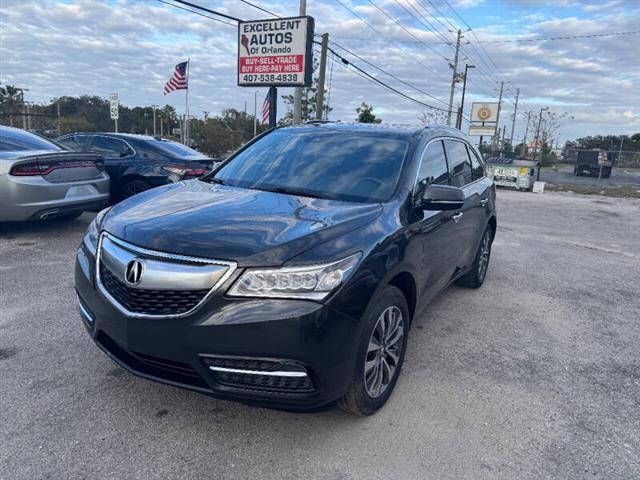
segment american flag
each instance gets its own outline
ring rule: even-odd
[[[164,95],[168,94],[175,90],[180,90],[188,88],[188,83],[186,75],[187,68],[188,62],[183,62],[176,65],[172,78],[167,82],[164,88]]]
[[[262,124],[267,124],[269,123],[270,111],[270,105],[271,107],[269,91],[268,92],[263,103],[262,110]]]

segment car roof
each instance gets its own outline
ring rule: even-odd
[[[420,137],[451,136],[467,140],[466,136],[459,130],[443,125],[435,125],[419,126],[403,124],[385,123],[373,124],[369,123],[347,122],[310,121],[300,125],[279,128],[282,130],[304,131],[315,128],[326,130],[339,131],[347,131],[380,134],[393,136],[414,137]]]

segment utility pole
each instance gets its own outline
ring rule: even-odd
[[[521,155],[524,156],[527,149],[526,143],[530,122],[531,116],[531,112],[527,112],[527,122],[523,140],[522,152]]]
[[[296,87],[294,93],[293,119],[293,125],[300,124],[302,120],[302,87]],[[306,16],[306,0],[300,0],[299,9],[299,16]],[[272,127],[276,125],[274,124]]]
[[[461,102],[460,106],[456,124],[456,128],[461,130],[464,107],[465,95],[466,91],[467,79],[468,70],[476,67],[473,65],[465,64],[465,70],[463,84],[463,88]]]
[[[536,132],[534,143],[534,155],[533,160],[536,161],[539,140],[541,124],[542,120],[543,112],[549,109],[547,107],[542,107],[539,114],[539,119],[537,127]],[[540,177],[540,168],[542,164],[542,154],[540,160],[540,165],[538,168],[537,180],[539,181]],[[542,149],[540,145],[540,152]]]
[[[462,33],[460,29],[457,29],[457,35],[456,46],[453,64],[450,64],[450,66],[453,70],[452,77],[448,110],[447,119],[447,125],[451,127],[451,119],[452,115],[453,103],[455,91],[455,85],[459,79],[458,78],[457,68],[458,64],[460,44]]]
[[[502,80],[500,89],[498,107],[496,118],[496,132],[493,137],[492,142],[492,151],[494,151],[498,142],[500,138],[499,125],[501,109],[501,106],[503,94],[504,81]]]
[[[326,68],[327,55],[329,36],[328,32],[322,35],[322,40],[320,61],[318,82],[318,86],[316,94],[316,120],[322,120],[324,111],[324,100]]]
[[[157,133],[156,126],[156,109],[157,105],[152,105],[153,117],[153,136],[155,137]]]
[[[516,90],[516,94],[512,124],[510,138],[510,143],[513,148],[513,142],[515,126],[517,113],[518,103],[520,91],[519,89]]]
[[[254,91],[254,113],[253,132],[253,133],[254,138],[257,134],[257,91]]]
[[[58,98],[56,102],[57,112],[57,132],[59,136],[61,134],[60,123],[60,98]]]

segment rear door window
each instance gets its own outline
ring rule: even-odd
[[[428,145],[423,154],[421,161],[417,179],[417,185],[419,190],[423,191],[428,186],[433,184],[440,185],[449,185],[449,176],[443,143],[440,139]]]
[[[120,159],[128,156],[134,153],[128,145],[128,144],[119,139],[100,136],[95,136],[90,150],[99,154],[106,159]]]
[[[465,144],[459,141],[446,139],[444,140],[449,168],[449,174],[452,186],[462,187],[472,182],[473,180],[473,171],[470,158]]]
[[[89,137],[85,135],[72,135],[57,140],[57,142],[63,145],[73,151],[80,152],[84,150],[88,143]]]

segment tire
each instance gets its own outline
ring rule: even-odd
[[[486,277],[486,273],[488,268],[491,252],[491,247],[493,239],[493,232],[491,226],[487,226],[484,232],[473,263],[471,270],[457,281],[458,284],[469,288],[478,288],[482,286]]]
[[[398,288],[388,285],[367,309],[361,320],[360,336],[353,379],[345,394],[338,402],[340,408],[350,413],[361,416],[372,415],[384,405],[392,393],[400,374],[406,350],[410,319],[406,298]],[[380,349],[370,348],[382,338],[387,338],[381,343],[387,347]],[[394,362],[396,367],[391,368]],[[364,371],[367,364],[367,372]]]
[[[146,181],[135,179],[130,181],[123,185],[120,191],[119,199],[123,200],[143,191],[150,189],[152,187]]]

